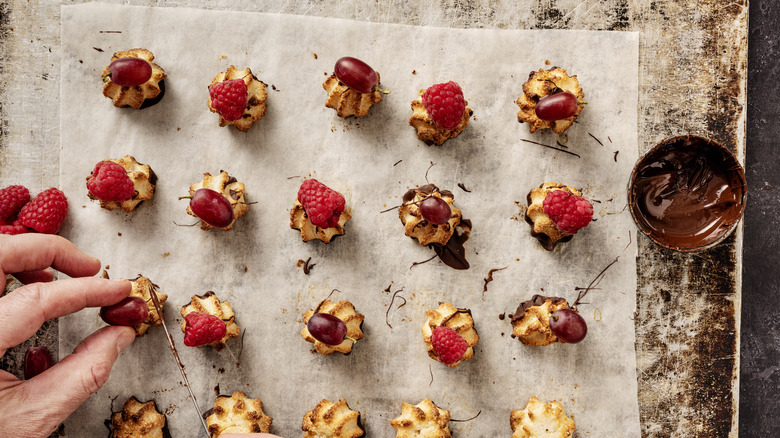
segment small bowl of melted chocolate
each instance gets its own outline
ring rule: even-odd
[[[693,252],[709,248],[723,241],[736,227],[744,212],[747,190],[744,170],[734,155],[723,145],[699,136],[687,135],[667,138],[654,147],[638,161],[631,175],[628,192],[629,205],[633,219],[641,231],[657,244],[665,248],[683,252]]]

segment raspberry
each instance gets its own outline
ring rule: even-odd
[[[433,332],[431,336],[431,342],[436,355],[443,364],[448,365],[454,364],[462,358],[468,347],[467,341],[453,329],[445,326],[438,326]]]
[[[50,188],[40,193],[23,207],[20,212],[18,218],[21,224],[38,232],[48,234],[56,234],[59,230],[66,217],[68,208],[67,198],[65,197],[64,193],[56,188]]]
[[[588,225],[592,220],[593,212],[593,208],[590,202],[583,198],[563,190],[552,190],[545,198],[543,202],[543,208],[545,213],[553,222],[558,229],[563,232],[569,234],[574,234],[580,229]]]
[[[244,113],[247,102],[247,86],[242,79],[233,79],[212,84],[209,89],[211,101],[211,105],[226,121],[234,121],[240,118]]]
[[[8,220],[4,221],[0,221],[0,234],[4,234],[11,235],[21,234],[29,232],[28,228],[23,225],[17,218],[12,221]]]
[[[125,168],[114,162],[105,160],[96,164],[94,169],[86,184],[89,191],[95,198],[104,201],[110,201],[123,202],[132,198],[135,192],[134,185]]]
[[[191,312],[184,317],[186,321],[184,343],[186,346],[197,347],[205,345],[221,340],[226,334],[226,324],[220,318],[206,313],[198,312]]]
[[[338,223],[341,214],[344,210],[345,204],[345,199],[341,194],[329,188],[315,179],[308,179],[303,182],[298,192],[297,196],[311,222],[315,225],[321,228],[328,228],[335,227]]]
[[[20,210],[30,199],[30,195],[28,189],[20,185],[13,185],[0,190],[0,220],[5,220],[17,214]]]
[[[466,105],[461,88],[457,83],[451,81],[447,83],[437,84],[430,87],[422,94],[422,101],[423,105],[432,118],[434,122],[443,128],[449,130],[453,130],[460,124]]]

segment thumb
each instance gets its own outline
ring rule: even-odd
[[[120,352],[129,346],[135,338],[135,333],[131,327],[108,326],[96,331],[80,343],[73,353],[46,371],[21,385],[28,396],[30,414],[40,421],[51,425],[52,431],[108,380],[111,369]]]

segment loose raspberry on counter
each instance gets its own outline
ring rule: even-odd
[[[91,175],[88,179],[86,184],[89,191],[95,198],[104,201],[124,202],[132,198],[135,192],[134,184],[131,178],[127,174],[127,170],[119,164],[108,160],[104,160],[97,163]]]
[[[445,326],[438,326],[433,332],[431,336],[431,342],[435,353],[444,365],[451,365],[461,359],[468,348],[468,344],[466,340],[453,329]]]
[[[49,188],[39,194],[24,206],[21,210],[18,217],[21,224],[38,232],[48,234],[56,234],[59,230],[66,217],[68,209],[67,199],[62,191],[55,188]]]
[[[209,344],[221,340],[226,334],[226,323],[216,316],[201,312],[191,312],[185,316],[186,326],[185,331],[184,344],[191,347],[197,347]]]
[[[334,227],[338,224],[340,216],[345,207],[345,198],[340,194],[314,179],[308,179],[303,182],[298,192],[298,200],[303,206],[311,222],[315,225],[321,228],[329,228]]]
[[[586,226],[592,221],[593,211],[592,204],[584,198],[562,190],[552,190],[545,198],[543,202],[544,211],[550,218],[558,229],[565,233],[574,234],[580,229]]]
[[[23,186],[19,185],[13,185],[0,190],[0,220],[5,220],[17,215],[21,209],[30,199],[29,190]]]
[[[428,88],[422,96],[422,104],[431,116],[434,122],[443,128],[449,130],[453,130],[460,124],[466,105],[461,88],[457,83],[451,81],[446,83],[436,84]]]
[[[247,87],[243,79],[232,79],[214,83],[209,88],[212,106],[226,121],[234,121],[240,119],[244,112],[247,102]]]

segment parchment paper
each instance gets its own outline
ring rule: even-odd
[[[301,417],[323,398],[344,399],[361,414],[369,437],[394,437],[389,421],[399,415],[402,401],[415,404],[427,396],[457,419],[478,418],[449,424],[455,437],[510,436],[509,410],[523,408],[531,396],[561,402],[577,423],[578,437],[639,436],[633,315],[636,296],[634,226],[625,205],[626,180],[637,157],[637,96],[638,36],[634,33],[423,28],[296,16],[87,4],[62,8],[61,184],[72,206],[62,234],[105,263],[112,278],[146,275],[170,296],[165,313],[203,411],[212,406],[216,391],[227,395],[238,389],[263,400],[265,412],[275,418],[271,431],[286,437],[300,436]],[[66,431],[71,436],[103,436],[103,421],[130,396],[155,400],[166,411],[173,437],[203,436],[161,328],[153,328],[121,355],[107,384],[67,420]],[[425,184],[427,180],[455,193],[455,203],[475,225],[466,247],[471,269],[457,272],[435,260],[409,269],[434,254],[404,235],[397,211],[379,212],[397,205],[407,188]],[[509,319],[498,318],[537,292],[576,299],[575,287],[586,287],[608,263],[621,257],[579,307],[590,327],[582,344],[527,347],[512,339]],[[517,122],[515,100],[530,71],[557,65],[578,76],[589,104],[566,136],[528,132],[528,126]],[[594,204],[597,221],[551,253],[541,249],[522,216],[528,191],[548,180],[582,188]],[[158,105],[142,110],[118,109],[102,96],[100,74],[114,52],[135,47],[149,48],[168,74],[166,95]],[[88,200],[84,180],[98,161],[129,154],[152,167],[159,177],[155,197],[132,213],[108,212]],[[250,69],[269,86],[268,114],[247,133],[220,127],[207,106],[207,87],[215,75],[232,64]],[[452,79],[460,83],[474,115],[465,132],[440,148],[425,146],[408,123],[410,104],[420,89]],[[328,245],[302,242],[298,231],[289,229],[289,212],[303,177],[312,176],[344,194],[354,218],[346,224],[347,234]],[[222,168],[246,183],[250,210],[229,233],[183,226],[197,221],[185,213],[187,188],[205,172],[218,173]],[[452,370],[428,358],[420,331],[427,308],[435,308],[441,300],[472,309],[480,339],[473,359]],[[364,118],[343,120],[323,105],[327,95],[321,85],[339,57],[350,55],[363,59],[381,73],[381,87],[393,91]],[[364,336],[350,355],[320,356],[301,337],[302,315],[336,288],[332,300],[350,300],[365,317]],[[245,339],[229,341],[226,351],[183,347],[179,308],[210,289],[233,305]],[[86,310],[61,321],[61,357],[102,324],[95,310]],[[528,143],[522,138],[554,146],[558,140],[579,157]],[[310,256],[315,266],[308,277],[295,263]],[[407,301],[397,298],[386,319],[389,286]],[[482,290],[489,269],[508,267],[494,274],[486,292]]]

